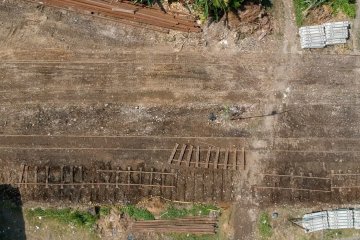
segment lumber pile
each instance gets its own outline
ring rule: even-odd
[[[165,232],[182,233],[205,234],[215,234],[217,230],[217,219],[213,217],[189,217],[185,218],[174,219],[164,220],[159,220],[141,221],[137,221],[133,224],[132,229],[138,232]]]

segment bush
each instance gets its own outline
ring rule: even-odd
[[[201,20],[205,20],[209,17],[213,17],[216,19],[214,20],[219,20],[225,13],[231,10],[237,10],[241,5],[244,0],[195,0],[193,5],[196,12],[200,13],[200,18]]]
[[[128,205],[126,206],[121,208],[121,210],[124,214],[125,213],[136,220],[154,220],[155,218],[153,214],[146,209],[136,207],[133,205]]]

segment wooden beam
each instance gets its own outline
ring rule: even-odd
[[[174,149],[172,151],[170,156],[168,160],[168,164],[171,164],[173,160],[176,153],[177,149],[179,145],[180,144],[176,143]]]
[[[214,167],[213,165],[214,169],[217,169],[218,165],[220,152],[220,148],[217,148],[217,149],[214,162]]]
[[[193,147],[194,146],[190,145],[188,152],[186,164],[189,168],[190,165],[191,157],[192,157]]]
[[[233,165],[232,163],[233,170],[236,170],[237,166],[237,150],[235,147],[234,151],[233,160]]]
[[[224,165],[224,169],[227,169],[228,162],[229,156],[229,149],[226,149],[225,154]]]
[[[205,167],[206,168],[210,167],[209,166],[209,164],[211,153],[211,147],[209,147],[208,150],[206,158]]]
[[[195,155],[196,159],[195,167],[199,167],[200,155],[200,150],[199,146],[197,146],[196,151],[196,157]]]
[[[183,158],[187,145],[185,144],[183,144],[180,154],[178,159],[178,163],[176,164],[181,165],[181,162]]]
[[[45,169],[45,179],[46,183],[45,188],[48,188],[49,172],[49,166],[46,166]]]

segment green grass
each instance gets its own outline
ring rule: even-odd
[[[213,205],[201,204],[195,204],[190,208],[182,208],[176,207],[173,205],[169,205],[164,213],[161,214],[161,218],[165,219],[169,219],[180,218],[188,216],[205,216],[209,215],[210,211],[214,211],[213,210],[217,211],[220,209]]]
[[[260,217],[258,225],[259,231],[262,240],[263,239],[267,239],[271,237],[272,235],[272,227],[271,227],[269,214],[265,212],[262,212],[260,216]]]
[[[308,9],[309,6],[318,6],[324,4],[331,6],[334,15],[339,14],[337,13],[342,12],[346,15],[351,18],[355,18],[356,16],[356,0],[327,0],[323,1],[319,0],[311,0],[313,1],[305,0],[294,0],[294,6],[295,10],[296,22],[297,26],[302,26],[304,22],[304,11]]]
[[[304,19],[303,12],[306,8],[306,5],[304,0],[294,0],[295,15],[296,19],[296,23],[299,27],[303,25]]]
[[[137,206],[132,205],[129,205],[122,207],[120,210],[136,220],[154,220],[155,218],[153,214],[146,209],[135,207]]]
[[[85,211],[74,210],[69,208],[57,209],[50,208],[46,209],[40,208],[34,208],[36,209],[31,209],[27,210],[27,213],[28,217],[33,218],[37,218],[41,217],[45,219],[51,219],[56,220],[62,223],[76,225],[74,226],[81,227],[85,227],[91,229],[93,228],[96,222],[97,218],[97,217],[92,215],[89,213]]]
[[[100,212],[99,210],[100,217],[109,215],[111,210],[111,207],[106,206],[102,206],[101,208],[100,206]]]
[[[356,5],[355,0],[331,0],[333,1],[329,1],[329,2],[331,5],[335,14],[336,14],[340,11],[347,15],[347,16],[351,18],[355,18],[356,16]]]

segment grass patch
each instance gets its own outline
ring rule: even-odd
[[[350,18],[355,18],[356,16],[356,0],[293,0],[294,2],[296,21],[297,26],[302,26],[304,22],[304,15],[309,9],[320,6],[324,4],[331,6],[334,15],[338,14],[340,12],[344,13],[346,15]]]
[[[203,204],[195,204],[190,208],[180,208],[176,207],[173,205],[169,205],[164,213],[161,214],[161,218],[166,219],[171,219],[180,218],[188,216],[205,216],[209,215],[210,212],[214,210],[218,212],[219,208],[213,205]]]
[[[306,8],[306,5],[304,0],[294,0],[295,15],[296,19],[296,23],[299,27],[303,25],[304,19],[303,12]]]
[[[155,218],[153,214],[146,209],[135,207],[137,206],[132,205],[129,205],[122,207],[120,210],[124,213],[128,215],[136,220],[154,220]]]
[[[101,206],[99,211],[100,217],[109,215],[111,210],[111,207],[105,206]]]
[[[340,11],[347,15],[349,17],[354,19],[356,16],[356,1],[354,0],[333,0],[331,1],[330,2],[335,15],[336,14]]]
[[[97,219],[97,217],[90,214],[90,213],[83,211],[75,210],[69,209],[71,208],[58,209],[48,208],[50,209],[36,208],[35,209],[31,209],[27,210],[27,213],[28,217],[33,218],[39,218],[39,217],[47,219],[51,219],[67,224],[71,224],[78,227],[85,227],[91,229],[93,229]]]
[[[262,240],[263,239],[267,239],[271,237],[272,235],[272,228],[270,224],[270,218],[268,213],[264,212],[262,212],[260,216],[259,222],[258,224],[259,232]]]

